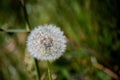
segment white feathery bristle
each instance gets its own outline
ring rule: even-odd
[[[66,47],[66,38],[63,33],[60,29],[61,28],[59,28],[54,25],[42,25],[44,26],[39,26],[33,30],[31,32],[29,36],[28,35],[27,44],[27,48],[30,54],[34,57],[40,60],[45,60],[52,61],[59,58],[63,53],[65,51]]]

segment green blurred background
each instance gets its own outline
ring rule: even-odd
[[[32,58],[29,54],[26,49],[26,39],[28,34],[27,30],[29,25],[31,26],[31,29],[39,25],[48,24],[54,24],[57,26],[61,27],[67,37],[67,49],[63,56],[59,59],[54,62],[51,66],[52,72],[52,76],[54,80],[120,80],[120,39],[119,34],[120,36],[120,30],[118,27],[119,22],[118,21],[120,18],[118,6],[116,6],[120,3],[116,1],[118,0],[25,0],[27,1],[21,0],[1,0],[0,3],[0,80],[36,80],[36,72],[34,67],[34,63]],[[39,65],[41,80],[48,80],[47,69],[46,62],[40,61],[38,63]]]

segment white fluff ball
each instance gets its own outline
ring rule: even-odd
[[[44,26],[39,26],[33,30],[31,32],[28,37],[27,42],[27,48],[30,54],[34,57],[40,60],[45,60],[52,61],[59,58],[63,53],[65,51],[66,47],[66,38],[63,33],[60,29],[61,28],[59,28],[54,25],[42,25]]]

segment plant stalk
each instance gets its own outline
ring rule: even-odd
[[[50,67],[50,63],[51,62],[47,61],[48,69],[48,74],[49,80],[52,80],[52,77]]]
[[[31,28],[29,20],[27,11],[26,6],[25,0],[20,0],[22,9],[23,9],[24,15],[27,25],[26,29],[29,33],[31,29]],[[37,59],[33,58],[34,60],[35,68],[37,75],[37,80],[40,80],[40,75],[38,63]]]
[[[40,75],[38,63],[37,59],[34,58],[35,69],[37,74],[37,80],[40,80]]]

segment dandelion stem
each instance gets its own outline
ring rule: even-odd
[[[48,72],[49,80],[52,80],[52,77],[50,69],[50,63],[51,62],[47,61],[48,68]]]
[[[24,14],[24,15],[27,25],[26,29],[29,33],[31,29],[31,28],[29,20],[27,11],[26,7],[25,0],[20,0],[21,4]],[[33,58],[34,59],[35,67],[37,75],[37,80],[40,80],[40,76],[39,67],[37,61],[37,59]]]
[[[27,11],[26,6],[25,0],[20,0],[22,9],[23,9],[25,19],[28,26],[27,27],[28,31],[29,30],[31,29],[30,22],[29,20]]]
[[[40,76],[39,67],[37,61],[38,60],[34,58],[34,62],[37,75],[37,80],[40,80]]]

